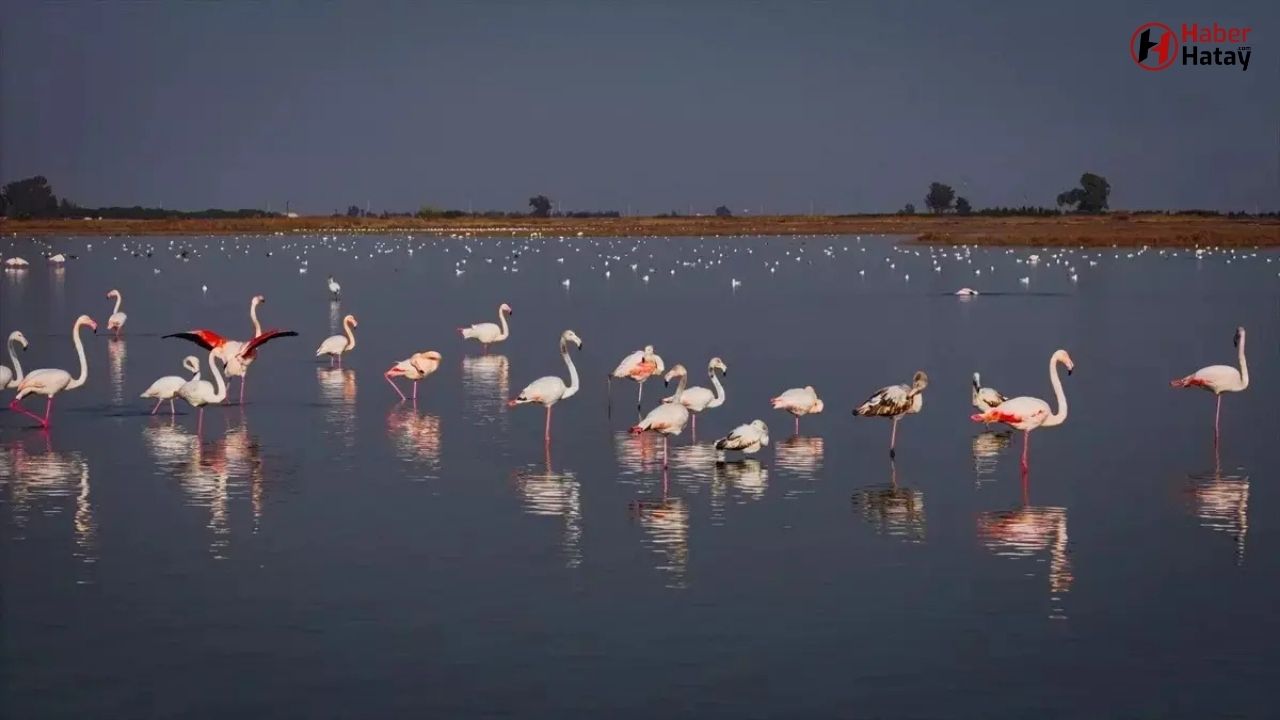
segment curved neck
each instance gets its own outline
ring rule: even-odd
[[[262,335],[262,328],[257,316],[257,308],[258,304],[256,302],[251,304],[250,314],[254,332],[254,338],[258,337]]]
[[[13,367],[15,377],[13,381],[15,385],[23,380],[24,374],[18,358],[15,352],[15,341],[11,338],[7,341],[8,347],[8,352],[11,363]]]
[[[563,342],[561,344],[561,354],[568,369],[570,381],[563,398],[567,398],[577,393],[580,387],[579,378],[576,368],[571,358],[567,344]]]
[[[683,374],[679,376],[678,386],[674,392],[670,397],[671,401],[678,403],[687,385],[687,375]]]
[[[350,321],[348,320],[344,320],[343,327],[348,340],[347,350],[352,350],[357,345]]]
[[[709,405],[711,407],[717,407],[723,404],[726,398],[725,391],[721,383],[717,374],[714,369],[710,369],[709,372],[710,379],[715,391],[715,397]]]
[[[119,313],[121,308],[122,302],[122,295],[118,291],[116,294],[116,300],[113,312],[112,314]]]
[[[499,338],[500,340],[504,340],[508,337],[509,329],[505,312],[500,309],[499,312],[499,316],[501,331]]]
[[[82,386],[87,380],[87,362],[82,341],[80,337],[80,333],[81,323],[77,322],[73,329],[73,341],[77,352],[80,365],[80,369],[78,377],[71,382],[67,387],[71,389]]]
[[[215,381],[216,387],[215,393],[210,400],[215,403],[220,403],[226,399],[226,385],[223,377],[217,366],[215,358],[215,353],[211,352],[209,358],[209,365]]]
[[[1050,359],[1050,380],[1055,394],[1057,405],[1057,410],[1041,425],[1046,427],[1059,425],[1067,419],[1068,411],[1068,405],[1058,373],[1058,359],[1055,357]]]
[[[1245,353],[1245,338],[1242,337],[1239,344],[1238,351],[1239,370],[1241,378],[1241,390],[1247,388],[1249,381],[1248,371]]]

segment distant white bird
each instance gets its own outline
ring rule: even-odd
[[[980,294],[977,290],[967,287],[963,287],[955,292],[954,295],[961,296],[976,296]]]
[[[1198,387],[1215,394],[1217,401],[1217,408],[1215,412],[1215,438],[1218,435],[1222,393],[1229,392],[1241,392],[1249,386],[1248,370],[1245,355],[1245,328],[1237,327],[1233,341],[1238,351],[1239,368],[1223,365],[1207,366],[1188,376],[1172,381],[1170,386],[1179,388]]]
[[[813,386],[804,386],[806,387],[789,389],[770,400],[772,408],[783,410],[792,414],[795,418],[794,434],[799,435],[799,418],[806,415],[821,413],[824,408],[823,402],[817,395]]]
[[[513,314],[512,308],[508,304],[504,303],[498,307],[499,323],[478,323],[465,328],[459,328],[459,332],[464,339],[474,339],[482,344],[483,350],[487,354],[489,345],[506,340],[509,335],[507,316]]]
[[[25,377],[19,360],[14,349],[16,345],[21,345],[24,351],[28,348],[28,342],[22,332],[14,330],[8,337],[6,344],[12,368],[0,365],[0,390],[16,387]]]
[[[534,381],[524,388],[517,397],[508,402],[509,407],[534,402],[543,404],[546,409],[546,418],[544,430],[544,443],[550,443],[550,427],[552,407],[558,402],[576,394],[580,388],[579,377],[568,350],[568,344],[572,343],[580,349],[583,343],[573,330],[567,330],[562,333],[559,344],[560,353],[567,367],[570,380],[567,385],[559,376],[545,376]]]
[[[922,408],[923,402],[923,392],[928,384],[927,374],[917,370],[910,385],[902,384],[887,386],[874,393],[867,401],[853,410],[853,415],[865,417],[891,417],[893,421],[889,452],[891,458],[896,456],[896,427],[902,415],[919,413]]]
[[[719,453],[719,460],[723,460],[725,451],[739,451],[745,454],[754,454],[764,447],[769,445],[769,431],[767,425],[760,419],[735,427],[727,436],[716,441],[714,447]]]
[[[1068,410],[1067,402],[1057,370],[1059,364],[1064,365],[1070,375],[1073,370],[1073,363],[1067,351],[1060,349],[1053,353],[1049,362],[1050,383],[1055,393],[1058,409],[1053,413],[1048,403],[1041,399],[1027,396],[1021,396],[1010,399],[983,413],[971,415],[973,421],[986,423],[999,422],[1024,432],[1024,446],[1021,465],[1024,472],[1028,467],[1029,432],[1040,427],[1051,427],[1062,424],[1067,418]]]
[[[663,468],[668,467],[668,437],[679,435],[689,420],[690,412],[680,402],[671,402],[660,405],[652,410],[638,423],[630,429],[631,434],[640,434],[647,431],[657,432],[663,436]],[[669,384],[672,377],[679,377],[678,387],[671,397],[679,398],[685,390],[687,382],[687,372],[683,365],[677,364],[663,378]]]
[[[337,300],[340,298],[341,290],[340,284],[336,281],[332,275],[329,275],[327,279],[327,284],[332,300]]]
[[[118,289],[113,289],[106,294],[107,299],[113,298],[116,300],[113,312],[109,317],[107,323],[107,329],[113,331],[118,338],[127,318],[127,314],[121,311],[122,301],[122,295]]]
[[[353,329],[359,325],[354,315],[347,314],[343,320],[344,334],[331,336],[325,339],[316,350],[315,356],[329,355],[332,367],[336,358],[337,366],[341,368],[342,355],[354,349],[356,345]]]
[[[67,258],[63,253],[58,253],[53,255],[48,258],[49,263],[54,264],[64,264]]]
[[[1008,399],[992,387],[981,387],[980,373],[975,372],[973,375],[971,399],[972,405],[981,412],[985,412],[999,405]]]
[[[198,381],[200,377],[199,359],[194,356],[185,356],[182,365],[190,372],[195,374],[189,379],[185,377],[173,375],[159,378],[145,391],[139,396],[143,398],[156,398],[157,401],[150,414],[155,415],[162,402],[168,399],[172,415],[176,414],[173,400],[178,394],[183,385],[190,381]]]
[[[5,260],[5,267],[13,269],[21,269],[25,268],[30,264],[26,260],[20,257],[13,257]]]
[[[697,415],[710,408],[720,407],[725,401],[726,397],[725,390],[716,373],[717,370],[727,375],[727,367],[719,357],[713,357],[708,364],[708,374],[714,390],[699,386],[690,387],[678,396],[674,396],[663,399],[664,404],[678,400],[692,413],[692,432],[696,436]]]

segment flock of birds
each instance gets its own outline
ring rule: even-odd
[[[197,427],[202,428],[204,407],[227,402],[229,378],[239,378],[238,401],[244,403],[248,370],[268,341],[297,335],[296,331],[262,328],[257,311],[267,298],[259,294],[251,297],[249,313],[254,335],[240,342],[208,329],[192,329],[163,336],[188,340],[207,351],[210,380],[204,379],[199,357],[186,356],[181,363],[191,376],[175,375],[158,378],[140,397],[155,400],[152,415],[167,401],[172,415],[177,412],[173,401],[180,399],[198,411]],[[688,369],[679,363],[669,369],[651,344],[626,356],[608,376],[610,388],[614,379],[630,379],[637,384],[637,409],[642,411],[644,382],[660,376],[668,386],[675,379],[677,388],[631,427],[632,434],[655,433],[663,438],[663,468],[667,467],[668,440],[680,435],[691,421],[696,434],[697,415],[725,404],[728,366],[719,356],[707,362],[710,387],[688,386]],[[83,386],[89,378],[81,332],[86,326],[96,333],[98,325],[89,315],[80,315],[72,325],[71,336],[79,361],[78,375],[62,369],[39,369],[24,374],[16,349],[29,347],[21,330],[9,334],[7,347],[12,369],[0,364],[0,389],[17,389],[9,408],[35,419],[43,429],[50,426],[55,396]],[[979,411],[970,418],[975,422],[1003,424],[1023,432],[1022,470],[1027,471],[1030,431],[1060,425],[1067,419],[1068,405],[1059,372],[1061,366],[1070,374],[1075,366],[1067,351],[1059,349],[1049,357],[1049,379],[1057,409],[1041,398],[1026,396],[1007,398],[993,387],[984,387],[977,372],[973,375],[972,404]],[[544,443],[550,444],[553,406],[578,394],[581,384],[569,347],[581,350],[584,341],[572,330],[565,330],[559,337],[559,349],[569,380],[550,375],[531,382],[508,405],[540,404],[545,408]],[[929,376],[918,370],[910,382],[882,387],[852,411],[856,417],[885,417],[892,421],[888,454],[895,457],[898,422],[905,416],[921,412]],[[1245,391],[1249,383],[1245,351],[1245,330],[1237,327],[1234,338],[1239,366],[1213,365],[1171,382],[1174,388],[1200,388],[1216,395],[1215,438],[1219,430],[1222,393]],[[383,376],[403,401],[409,399],[395,381],[398,377],[413,382],[412,398],[417,399],[417,384],[439,370],[442,355],[430,349],[393,363]],[[769,428],[763,420],[755,419],[738,426],[713,444],[722,461],[728,451],[753,455],[769,445]],[[792,414],[797,434],[801,417],[822,412],[825,404],[812,386],[788,389],[771,399],[772,408]],[[478,323],[458,329],[462,338],[480,343],[483,352],[510,337],[511,306],[503,302],[498,309],[498,321]],[[356,349],[357,318],[347,314],[342,321],[343,332],[327,338],[315,350],[315,357],[328,356],[331,365],[341,366],[343,355]],[[106,328],[119,337],[129,317],[122,311],[123,295],[113,288],[106,296],[116,302]],[[32,394],[46,397],[45,415],[36,415],[21,403]],[[331,275],[326,282],[332,299],[340,298],[341,287]]]

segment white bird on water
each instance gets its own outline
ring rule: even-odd
[[[176,413],[173,400],[178,394],[179,390],[189,381],[198,381],[200,377],[199,359],[194,356],[186,356],[182,364],[188,371],[194,374],[192,378],[173,375],[159,378],[145,391],[139,396],[143,398],[156,398],[157,401],[150,414],[154,415],[165,400],[169,401],[172,416]]]
[[[612,379],[631,378],[638,383],[637,411],[641,409],[642,403],[643,384],[650,377],[661,374],[665,371],[665,365],[663,359],[657,355],[652,345],[646,345],[643,349],[632,352],[624,358],[607,378],[610,390]]]
[[[87,362],[82,341],[79,332],[81,327],[88,326],[96,333],[98,324],[86,315],[80,315],[74,323],[71,331],[80,364],[79,375],[73,378],[68,371],[57,369],[37,369],[28,374],[17,385],[17,393],[10,405],[11,409],[22,413],[39,421],[43,427],[48,428],[54,398],[60,391],[76,389],[84,385],[87,380]],[[21,399],[30,394],[40,394],[47,398],[45,416],[41,418],[25,409],[21,404]]]
[[[824,408],[824,403],[817,395],[813,386],[804,386],[806,387],[789,389],[770,400],[772,408],[783,410],[792,414],[795,418],[794,434],[799,435],[799,418],[806,415],[821,413]]]
[[[198,409],[197,435],[202,429],[204,405],[221,403],[227,398],[227,387],[224,379],[217,366],[217,349],[210,351],[208,362],[216,382],[216,386],[208,381],[200,379],[199,374],[179,388],[178,395],[191,406]]]
[[[716,441],[714,445],[715,449],[719,451],[718,460],[723,461],[725,451],[739,451],[745,454],[754,454],[764,447],[769,445],[769,431],[767,425],[760,419],[735,427],[727,436]]]
[[[920,413],[923,405],[923,392],[928,384],[928,375],[922,371],[916,371],[910,385],[902,384],[887,386],[874,393],[867,401],[853,410],[853,415],[865,417],[891,417],[893,421],[889,452],[891,458],[896,457],[896,430],[898,423],[903,415]]]
[[[8,337],[6,344],[12,368],[0,365],[0,390],[15,387],[23,380],[24,374],[19,360],[14,350],[15,345],[21,345],[24,351],[28,348],[29,343],[21,331],[14,330]]]
[[[663,399],[664,404],[677,401],[684,405],[692,414],[692,431],[696,438],[697,415],[710,408],[720,407],[726,400],[725,390],[716,372],[718,370],[727,376],[727,367],[721,358],[715,357],[710,360],[707,368],[709,377],[714,390],[699,386],[690,387],[678,396],[673,396]]]
[[[1040,427],[1053,427],[1061,424],[1067,419],[1068,407],[1057,369],[1059,364],[1066,366],[1069,376],[1072,372],[1074,365],[1067,351],[1060,349],[1053,353],[1049,362],[1050,383],[1055,393],[1058,409],[1053,413],[1048,403],[1041,399],[1027,396],[1016,397],[1005,401],[996,407],[971,416],[972,421],[986,423],[999,422],[1024,432],[1024,445],[1021,464],[1024,471],[1028,469],[1029,432]]]
[[[1198,387],[1215,394],[1217,401],[1215,415],[1215,439],[1218,435],[1222,393],[1229,392],[1241,392],[1249,386],[1249,377],[1245,354],[1245,328],[1237,327],[1233,342],[1237,348],[1239,368],[1223,365],[1216,365],[1204,367],[1192,374],[1171,382],[1171,386],[1179,388]]]
[[[1007,400],[1003,395],[993,388],[981,386],[980,374],[976,371],[973,375],[972,384],[971,402],[974,407],[981,412],[985,412],[999,405]]]
[[[327,279],[327,285],[332,299],[337,301],[340,297],[341,291],[341,285],[336,281],[332,275],[329,275]]]
[[[113,289],[107,293],[106,297],[115,299],[115,304],[114,309],[107,322],[107,329],[113,331],[118,338],[127,318],[127,314],[121,311],[122,301],[122,295],[118,289]]]
[[[683,404],[674,401],[660,405],[652,410],[638,423],[630,429],[630,434],[640,434],[647,431],[657,432],[663,436],[663,468],[668,467],[668,437],[679,435],[689,420],[690,412]],[[668,384],[673,377],[679,377],[679,384],[671,399],[679,398],[685,390],[687,382],[687,372],[683,365],[677,364],[663,378]]]
[[[342,355],[354,349],[356,342],[353,330],[359,324],[353,315],[347,314],[343,320],[344,334],[331,336],[325,339],[316,350],[315,356],[329,355],[331,367],[336,359],[337,365],[341,368]]]
[[[509,407],[534,402],[543,404],[546,409],[546,417],[544,429],[544,443],[550,443],[550,428],[552,407],[558,402],[576,394],[580,388],[579,376],[569,353],[568,344],[572,343],[580,350],[583,343],[573,330],[566,330],[561,335],[559,345],[560,353],[567,367],[570,381],[567,385],[559,376],[545,376],[534,381],[524,388],[519,395],[508,402]]]
[[[510,305],[503,303],[498,307],[499,323],[478,323],[465,328],[459,328],[459,332],[464,339],[473,339],[478,341],[482,344],[484,352],[488,353],[488,346],[493,343],[501,342],[507,339],[509,335],[507,316],[514,313]]]

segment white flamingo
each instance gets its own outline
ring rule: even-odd
[[[199,375],[182,385],[178,391],[178,395],[194,408],[198,408],[199,413],[198,417],[197,434],[201,433],[204,407],[209,404],[220,404],[227,398],[227,388],[223,376],[219,371],[217,364],[217,349],[210,351],[208,363],[215,380],[216,386],[208,381],[199,378]]]
[[[1228,392],[1241,392],[1249,386],[1249,377],[1245,354],[1245,328],[1237,327],[1233,342],[1237,348],[1239,368],[1223,365],[1215,365],[1202,368],[1194,373],[1171,382],[1172,387],[1181,388],[1198,387],[1215,394],[1216,398],[1215,425],[1215,438],[1218,434],[1222,394]]]
[[[15,345],[20,345],[24,351],[28,348],[29,343],[21,331],[14,330],[8,337],[6,344],[12,368],[0,365],[0,390],[15,387],[23,380],[24,374],[19,360],[15,351]]]
[[[356,345],[356,340],[352,329],[359,325],[354,315],[347,314],[343,320],[344,334],[331,336],[325,339],[316,350],[315,356],[329,355],[331,367],[337,360],[337,366],[341,368],[342,355],[354,349]]]
[[[690,387],[678,396],[678,401],[686,407],[692,415],[692,433],[696,438],[697,415],[708,409],[719,407],[726,401],[726,393],[716,373],[717,369],[727,376],[727,367],[720,357],[713,357],[708,365],[708,374],[715,391],[699,386]],[[675,401],[674,396],[663,400],[664,404]]]
[[[679,378],[678,387],[671,397],[673,402],[661,404],[652,410],[638,423],[630,429],[630,434],[640,434],[647,431],[659,432],[663,437],[663,468],[668,467],[668,437],[679,435],[690,419],[690,412],[684,405],[673,400],[680,397],[685,390],[687,382],[687,371],[683,365],[677,364],[663,377],[667,385],[674,376]]]
[[[764,447],[769,445],[769,433],[767,425],[760,419],[735,427],[727,436],[716,441],[714,445],[715,449],[720,452],[720,459],[723,460],[723,456],[726,451],[740,451],[746,454],[754,454]]]
[[[853,415],[867,417],[892,417],[893,423],[889,452],[891,458],[896,457],[896,429],[902,415],[919,413],[923,405],[923,391],[928,385],[927,373],[917,370],[910,385],[900,384],[884,387],[875,393],[862,404],[853,410]]]
[[[971,401],[973,407],[981,412],[984,412],[999,405],[1008,399],[993,388],[981,386],[980,374],[976,372],[973,375]]]
[[[115,298],[115,304],[114,309],[107,321],[107,329],[114,332],[117,337],[119,336],[127,319],[127,314],[121,311],[122,301],[122,295],[118,289],[113,289],[107,293],[106,298]]]
[[[79,334],[81,327],[88,326],[96,333],[98,324],[87,315],[80,315],[74,323],[71,332],[80,364],[79,375],[74,378],[67,371],[59,369],[37,369],[26,375],[17,385],[17,393],[9,407],[39,421],[42,427],[48,428],[54,398],[59,392],[76,389],[84,385],[87,380],[88,369],[82,341]],[[21,399],[30,394],[39,394],[47,397],[46,412],[42,418],[26,410],[21,404]]]
[[[1058,364],[1065,365],[1070,376],[1073,370],[1074,364],[1066,350],[1060,349],[1053,353],[1049,361],[1050,382],[1054,391],[1058,408],[1056,412],[1052,412],[1048,403],[1038,398],[1023,396],[1012,398],[985,412],[971,415],[973,421],[986,423],[999,422],[1024,432],[1024,446],[1021,463],[1024,472],[1028,467],[1029,435],[1031,431],[1040,427],[1053,427],[1061,424],[1067,419],[1068,406],[1058,373]]]
[[[475,339],[481,343],[486,354],[490,344],[506,340],[509,335],[509,328],[507,320],[508,315],[513,314],[513,310],[508,304],[504,303],[498,307],[499,323],[478,323],[466,328],[458,328],[463,339]]]
[[[200,377],[199,359],[194,356],[186,356],[182,363],[185,368],[195,375],[189,379],[185,377],[176,375],[164,376],[158,379],[145,391],[139,396],[143,398],[156,398],[157,401],[150,414],[154,415],[165,400],[169,400],[171,415],[175,415],[174,399],[178,394],[179,390],[189,381],[198,381]]]
[[[404,401],[408,399],[391,378],[398,377],[405,377],[413,382],[413,392],[412,397],[416,402],[418,382],[437,371],[442,359],[441,353],[434,351],[426,351],[415,354],[404,360],[397,362],[383,375]]]
[[[650,377],[662,374],[665,370],[665,364],[661,357],[656,354],[653,345],[646,345],[643,349],[635,351],[625,357],[608,377],[610,392],[612,379],[631,378],[638,384],[637,410],[641,410],[642,402],[643,383]]]
[[[817,395],[813,386],[804,386],[806,387],[789,389],[770,400],[772,408],[783,410],[792,414],[795,418],[794,433],[799,435],[799,418],[806,415],[821,413],[824,408],[824,403]]]
[[[517,397],[508,402],[509,407],[534,402],[543,404],[546,409],[546,418],[544,432],[544,443],[550,443],[550,428],[552,407],[558,402],[575,394],[580,390],[579,376],[568,350],[568,343],[572,343],[581,349],[583,343],[573,330],[567,330],[562,333],[559,344],[560,353],[567,367],[570,380],[567,386],[559,376],[546,376],[538,379],[526,386]]]

